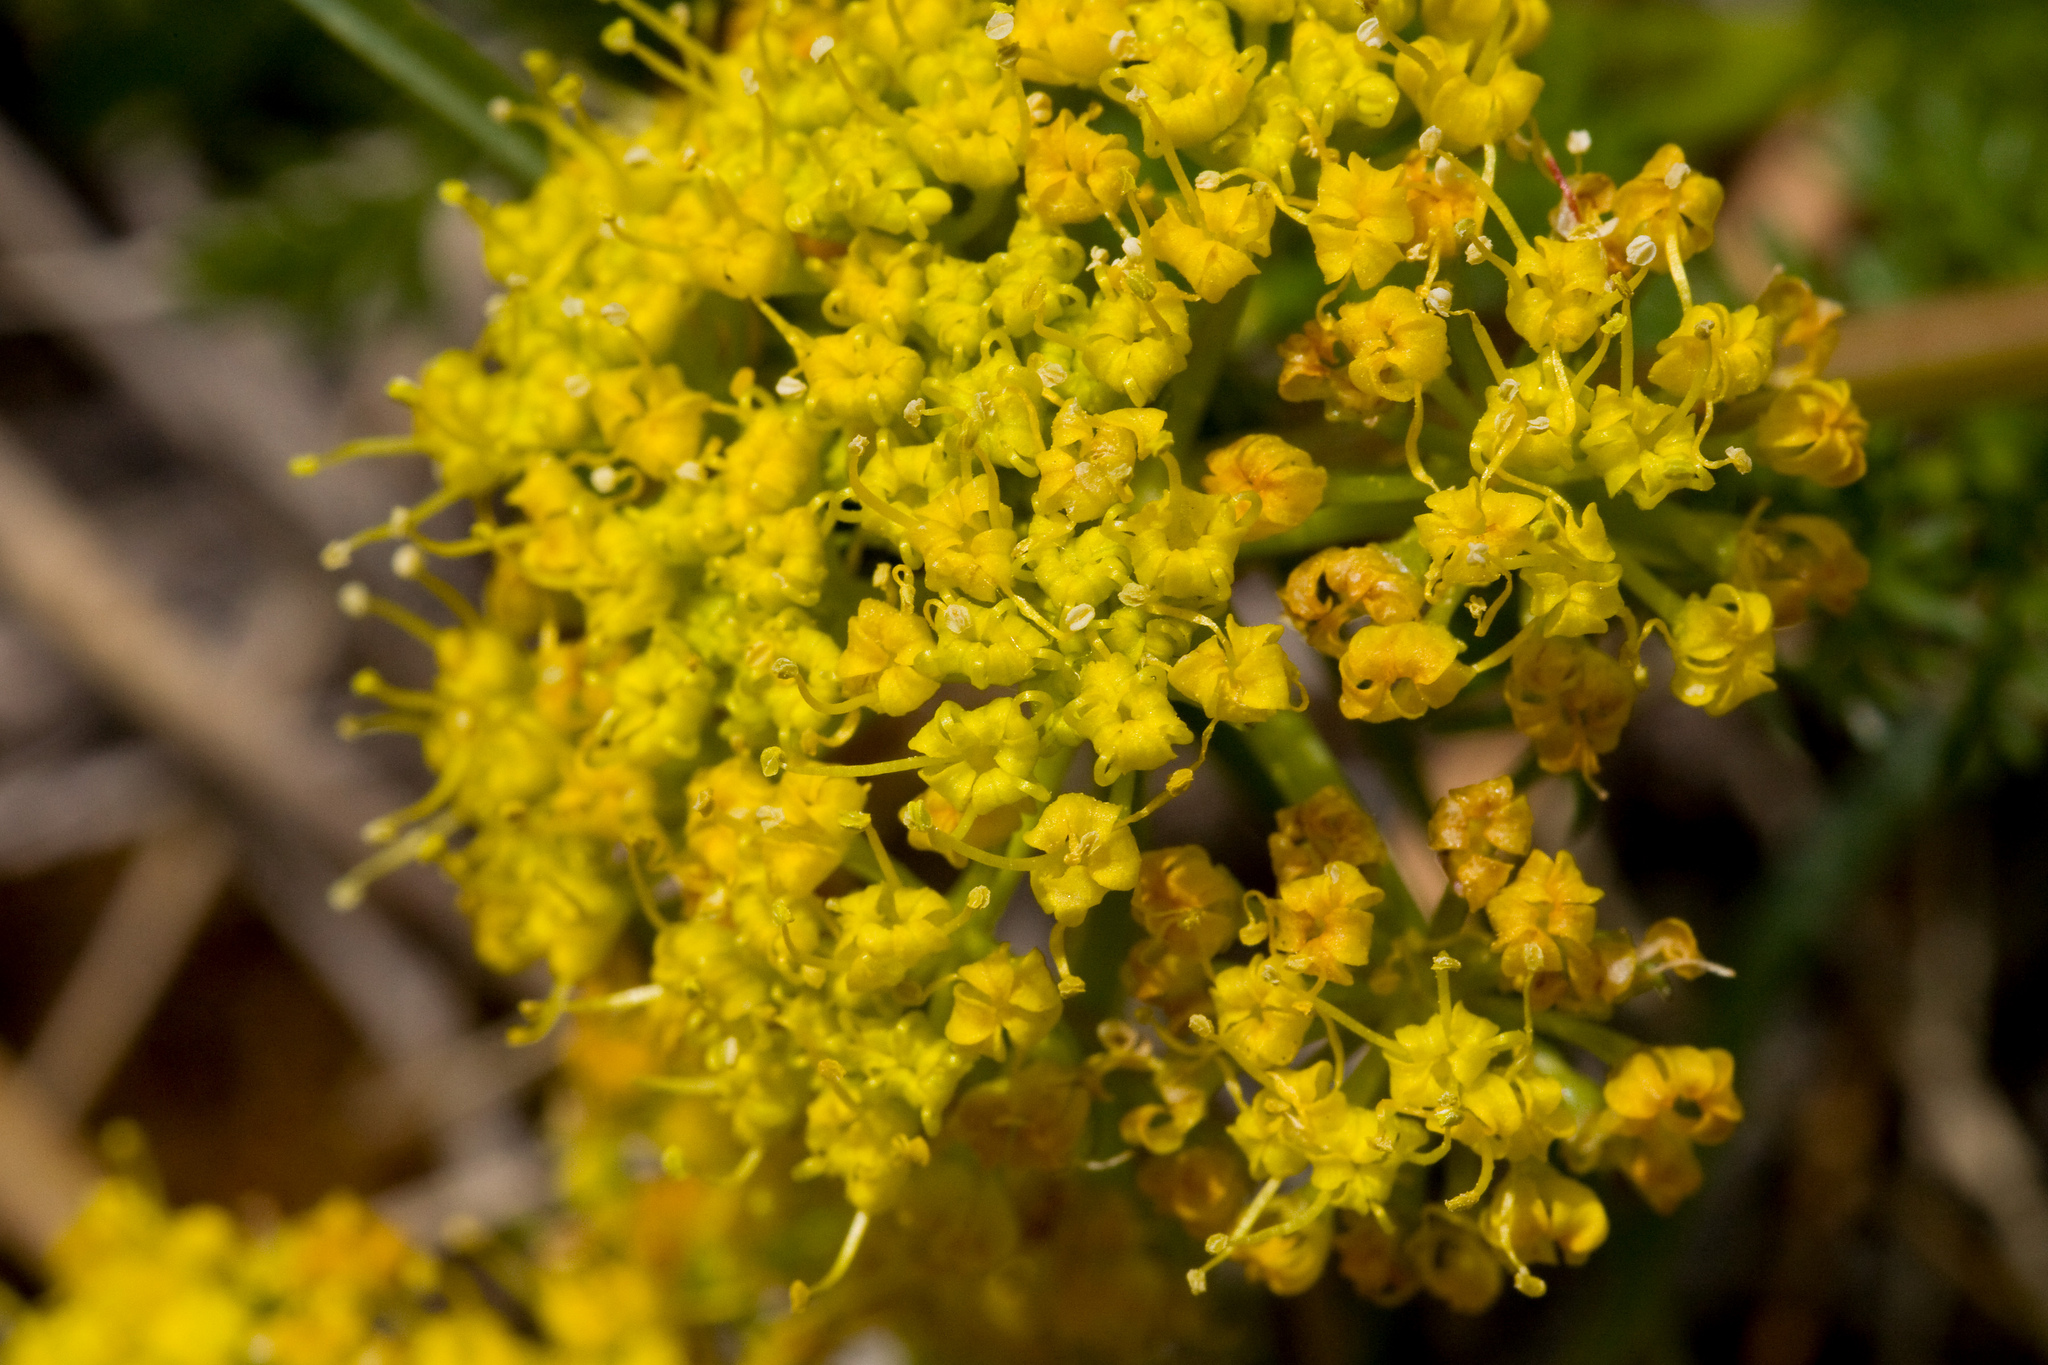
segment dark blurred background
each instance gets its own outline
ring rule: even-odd
[[[141,1171],[177,1200],[219,1200],[258,1220],[347,1184],[427,1240],[461,1219],[512,1220],[547,1199],[539,1087],[550,1058],[501,1043],[511,1004],[539,983],[494,980],[474,966],[443,886],[415,872],[351,916],[328,911],[324,888],[357,853],[356,829],[423,782],[403,744],[342,745],[331,736],[355,667],[423,681],[426,659],[335,614],[317,548],[419,495],[427,475],[403,462],[369,462],[312,482],[286,477],[285,457],[401,425],[383,382],[473,335],[486,291],[471,227],[434,192],[452,174],[504,196],[519,180],[282,0],[0,0],[0,1271],[33,1293],[37,1253],[95,1169]],[[1646,1036],[1734,1046],[1749,1119],[1682,1216],[1659,1221],[1617,1189],[1614,1238],[1590,1265],[1476,1320],[1418,1305],[1389,1314],[1361,1306],[1337,1276],[1271,1310],[1274,1352],[1298,1360],[1996,1362],[2048,1355],[2048,844],[2041,758],[2048,692],[2048,18],[2038,4],[1557,4],[1552,35],[1530,64],[1547,77],[1544,126],[1593,130],[1592,167],[1626,175],[1667,139],[1729,187],[1712,293],[1748,298],[1782,262],[1852,310],[1838,362],[1875,418],[1869,479],[1811,505],[1850,524],[1874,569],[1856,612],[1781,637],[1781,690],[1718,722],[1650,691],[1606,774],[1611,800],[1539,783],[1539,838],[1573,847],[1623,923],[1683,914],[1738,980],[1697,985],[1627,1021]],[[1429,737],[1342,727],[1341,746],[1425,905],[1441,879],[1420,839],[1422,802],[1522,762],[1520,739],[1483,714]],[[511,73],[523,48],[547,45],[602,77],[598,99],[626,103],[638,78],[597,47],[609,11],[577,0],[436,0],[432,12]],[[1257,863],[1244,796],[1209,778],[1160,833]],[[1253,311],[1240,364],[1257,377],[1274,341]]]

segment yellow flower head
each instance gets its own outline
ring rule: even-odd
[[[1472,667],[1457,660],[1464,647],[1445,627],[1429,622],[1409,622],[1390,626],[1368,625],[1353,634],[1339,663],[1343,690],[1339,707],[1348,718],[1376,722],[1417,718],[1433,708],[1446,705],[1476,676]]]
[[[1428,827],[1429,845],[1443,854],[1452,891],[1476,909],[1486,906],[1514,874],[1516,861],[1529,851],[1534,819],[1526,796],[1515,793],[1513,781],[1504,776],[1449,791],[1435,806]]]

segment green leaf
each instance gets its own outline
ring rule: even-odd
[[[468,136],[497,165],[527,186],[538,180],[548,166],[543,143],[527,131],[495,122],[487,110],[496,98],[520,99],[527,95],[506,72],[473,48],[466,40],[407,0],[290,0],[299,9],[378,72]]]

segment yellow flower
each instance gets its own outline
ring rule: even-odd
[[[1110,890],[1131,890],[1137,883],[1141,858],[1134,836],[1121,821],[1125,811],[1108,803],[1075,792],[1053,800],[1024,838],[1027,844],[1046,853],[1031,874],[1031,886],[1041,908],[1065,925],[1079,924]]]
[[[1551,347],[1570,353],[1585,345],[1610,310],[1620,301],[1619,292],[1609,287],[1607,257],[1598,239],[1561,240],[1538,236],[1519,257],[1508,277],[1507,317],[1517,333],[1539,351]]]
[[[1026,194],[1032,211],[1052,224],[1088,223],[1116,209],[1124,201],[1126,176],[1135,179],[1142,164],[1121,135],[1099,133],[1070,111],[1062,111],[1055,121],[1033,132],[1025,163]]]
[[[1526,796],[1516,794],[1512,779],[1503,776],[1452,790],[1436,804],[1427,828],[1430,847],[1443,853],[1451,890],[1475,909],[1484,907],[1514,875],[1516,860],[1529,851],[1534,819]]]
[[[1312,1004],[1298,974],[1265,958],[1255,958],[1251,964],[1228,967],[1216,976],[1213,991],[1217,1012],[1215,1023],[1225,1047],[1245,1067],[1262,1071],[1287,1065],[1299,1051],[1314,1016]]]
[[[1793,626],[1806,621],[1810,602],[1836,615],[1846,614],[1870,579],[1869,561],[1856,550],[1846,530],[1823,516],[1791,515],[1747,526],[1737,536],[1731,582],[1739,589],[1764,593],[1770,600],[1775,625]]]
[[[1777,473],[1808,478],[1824,487],[1842,487],[1861,479],[1866,467],[1864,446],[1869,426],[1851,398],[1846,382],[1803,378],[1775,398],[1759,425],[1759,444],[1764,459]]]
[[[1511,56],[1488,43],[1448,42],[1431,34],[1420,37],[1395,62],[1394,77],[1401,90],[1414,103],[1423,122],[1440,130],[1445,149],[1462,154],[1484,145],[1503,142],[1527,120],[1543,87],[1542,77],[1520,70]],[[1491,55],[1490,70],[1470,65]]]
[[[1692,420],[1676,407],[1658,402],[1639,388],[1626,395],[1602,385],[1596,391],[1587,430],[1581,444],[1593,469],[1602,475],[1609,496],[1626,490],[1641,509],[1654,508],[1679,487],[1704,491],[1715,483],[1700,452]]]
[[[1338,860],[1327,864],[1322,873],[1281,883],[1278,901],[1269,903],[1272,920],[1272,946],[1277,953],[1286,955],[1289,968],[1345,986],[1354,981],[1349,967],[1365,965],[1369,960],[1373,922],[1372,908],[1385,894],[1367,882],[1355,866]]]
[[[1770,675],[1775,661],[1771,601],[1760,593],[1743,591],[1726,582],[1715,584],[1706,598],[1688,597],[1678,621],[1669,624],[1675,668],[1671,692],[1681,700],[1719,716],[1752,697],[1777,687]]]
[[[1343,690],[1339,707],[1348,718],[1375,722],[1418,718],[1430,709],[1447,705],[1476,674],[1473,669],[1456,658],[1465,646],[1442,626],[1423,622],[1409,622],[1390,626],[1368,625],[1352,635],[1339,665]]]
[[[1502,980],[1512,989],[1531,988],[1536,1008],[1546,1008],[1570,985],[1590,990],[1599,974],[1590,948],[1596,924],[1595,904],[1605,893],[1584,883],[1570,852],[1559,852],[1554,859],[1539,850],[1530,855],[1515,880],[1486,901],[1486,914],[1496,933],[1491,948],[1501,955]]]
[[[1697,402],[1717,403],[1755,391],[1770,374],[1775,350],[1776,321],[1752,305],[1732,311],[1720,304],[1707,303],[1688,309],[1671,335],[1658,343],[1659,358],[1649,371],[1649,379],[1672,393],[1685,395]]]
[[[1419,543],[1432,560],[1426,585],[1432,592],[1438,584],[1481,587],[1497,580],[1513,566],[1509,562],[1535,544],[1534,522],[1546,510],[1543,501],[1530,495],[1490,489],[1477,478],[1464,486],[1435,493],[1424,500],[1430,511],[1415,518]]]
[[[1245,541],[1255,541],[1301,526],[1320,504],[1328,475],[1308,453],[1273,435],[1253,434],[1210,452],[1202,488],[1208,493],[1226,497],[1245,491],[1259,494],[1259,514],[1244,534]]]
[[[1012,1046],[1028,1053],[1050,1030],[1060,1015],[1060,996],[1042,956],[1035,950],[1013,957],[1006,946],[1000,946],[986,958],[963,967],[944,1035],[951,1043],[983,1051],[999,1060],[1004,1056],[1004,1035]]]
[[[1415,230],[1400,167],[1381,171],[1354,153],[1344,164],[1333,160],[1324,166],[1318,187],[1316,206],[1307,223],[1325,281],[1333,283],[1349,276],[1362,288],[1371,289],[1398,263]]]
[[[1516,728],[1531,739],[1543,770],[1555,773],[1577,770],[1589,777],[1599,771],[1599,756],[1615,749],[1632,708],[1637,686],[1628,667],[1582,639],[1528,635],[1516,647],[1503,693]]]
[[[1389,403],[1409,403],[1447,370],[1449,355],[1445,319],[1427,310],[1414,290],[1388,285],[1364,303],[1347,303],[1338,308],[1337,337],[1353,356],[1345,372],[1354,386]]]
[[[1501,1183],[1480,1219],[1481,1230],[1489,1242],[1502,1250],[1517,1267],[1517,1288],[1542,1293],[1543,1285],[1525,1270],[1528,1264],[1582,1264],[1606,1239],[1609,1227],[1606,1211],[1591,1189],[1559,1172],[1544,1160],[1517,1161],[1507,1179]]]
[[[1354,548],[1332,547],[1321,550],[1298,565],[1290,574],[1279,598],[1289,621],[1318,651],[1334,657],[1342,655],[1346,645],[1339,631],[1354,619],[1365,618],[1378,625],[1391,625],[1418,620],[1425,604],[1421,579],[1395,557],[1377,545]]]
[[[1301,679],[1280,644],[1282,626],[1244,626],[1227,616],[1223,631],[1180,657],[1167,676],[1174,689],[1197,703],[1210,718],[1238,725],[1256,724],[1297,705],[1294,696]]]
[[[1685,1047],[1648,1048],[1629,1057],[1606,1082],[1604,1093],[1609,1107],[1623,1120],[1623,1131],[1638,1135],[1658,1127],[1694,1143],[1717,1144],[1730,1136],[1743,1117],[1743,1107],[1733,1088],[1734,1060],[1726,1050]]]
[[[1282,809],[1276,815],[1276,831],[1268,837],[1268,849],[1276,880],[1282,883],[1319,874],[1332,862],[1342,861],[1364,869],[1385,864],[1388,852],[1373,819],[1345,788],[1334,785],[1322,788],[1301,804]]]

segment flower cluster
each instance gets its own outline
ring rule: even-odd
[[[1282,812],[1270,843],[1276,893],[1244,892],[1197,847],[1147,852],[1132,910],[1147,934],[1126,965],[1135,997],[1153,1006],[1151,1033],[1105,1025],[1105,1052],[1090,1063],[1148,1072],[1158,1099],[1125,1112],[1121,1135],[1148,1155],[1138,1181],[1211,1255],[1189,1278],[1197,1291],[1227,1258],[1282,1295],[1313,1285],[1332,1250],[1361,1295],[1389,1305],[1423,1289],[1461,1311],[1482,1310],[1509,1277],[1525,1295],[1545,1292],[1531,1265],[1581,1262],[1606,1238],[1608,1215],[1593,1190],[1549,1164],[1554,1143],[1577,1173],[1614,1166],[1667,1213],[1701,1181],[1693,1143],[1722,1141],[1742,1115],[1727,1052],[1643,1047],[1597,1023],[1632,995],[1721,968],[1700,958],[1690,927],[1674,919],[1652,925],[1641,939],[1596,925],[1600,891],[1585,884],[1570,853],[1531,852],[1532,812],[1506,777],[1453,791],[1438,805],[1429,830],[1469,916],[1460,924],[1403,922],[1370,879],[1387,855],[1369,816],[1336,786]],[[1244,1166],[1200,1130],[1219,1113]],[[1611,1066],[1603,1088],[1572,1058],[1583,1050]],[[1256,949],[1246,962],[1217,960],[1232,939]]]
[[[1338,787],[1279,812],[1271,891],[1246,891],[1199,848],[1146,849],[1145,818],[1185,790],[1218,724],[1300,735],[1307,696],[1275,626],[1231,614],[1242,547],[1298,560],[1278,604],[1309,645],[1336,660],[1346,717],[1415,720],[1505,663],[1505,704],[1547,770],[1595,775],[1646,679],[1637,655],[1653,631],[1671,645],[1676,695],[1717,715],[1772,686],[1772,629],[1853,600],[1865,567],[1825,518],[1685,507],[1671,495],[1753,467],[1837,487],[1861,474],[1863,425],[1844,386],[1822,379],[1838,311],[1786,276],[1742,308],[1696,299],[1686,263],[1710,245],[1722,190],[1669,146],[1627,181],[1562,167],[1530,118],[1542,81],[1519,65],[1549,27],[1537,0],[1083,0],[781,0],[732,8],[716,36],[635,0],[603,36],[672,88],[625,121],[590,117],[580,76],[530,56],[540,101],[493,111],[544,131],[555,166],[527,200],[495,206],[456,184],[501,286],[480,340],[393,387],[414,429],[299,464],[411,451],[432,459],[440,491],[326,552],[330,568],[390,541],[395,571],[441,601],[446,626],[350,584],[343,608],[387,618],[433,651],[431,687],[356,679],[385,708],[349,728],[415,734],[438,781],[367,833],[383,846],[335,895],[416,858],[448,873],[490,966],[553,972],[528,1035],[576,1014],[581,1123],[567,1140],[570,1205],[627,1268],[658,1253],[690,1324],[753,1320],[765,1284],[795,1275],[794,1314],[759,1328],[766,1358],[810,1358],[874,1320],[914,1340],[1028,1355],[1045,1332],[1114,1358],[1191,1329],[1172,1225],[1226,1262],[1282,1294],[1306,1289],[1332,1252],[1363,1294],[1389,1303],[1420,1287],[1467,1311],[1595,1248],[1607,1219],[1592,1190],[1549,1164],[1616,1167],[1662,1209],[1699,1182],[1693,1144],[1722,1139],[1740,1113],[1727,1054],[1638,1046],[1598,1022],[1643,989],[1710,970],[1683,924],[1605,930],[1570,854],[1532,851],[1528,806],[1504,779],[1451,793],[1430,828],[1470,918],[1416,913],[1368,816]],[[1320,404],[1356,450],[1338,471],[1270,432],[1196,448],[1204,407],[1257,276],[1274,252],[1312,260],[1329,291],[1281,347],[1280,398]],[[1412,502],[1404,534],[1354,547],[1319,529],[1350,502]],[[1528,238],[1494,187],[1515,163],[1555,185],[1550,234]],[[996,924],[1023,883],[1050,922],[1048,950],[1015,952]],[[1652,290],[1674,289],[1680,320],[1639,374],[1634,320]],[[1130,919],[1139,938],[1110,980],[1069,951]],[[1460,304],[1479,271],[1507,281],[1501,325]],[[897,812],[870,811],[872,780],[898,773],[923,785]],[[489,565],[473,603],[429,565],[468,556]],[[877,732],[898,735],[902,756],[840,762]],[[1101,1049],[1083,1049],[1068,1005],[1087,996]],[[1456,354],[1492,382],[1460,387]]]

